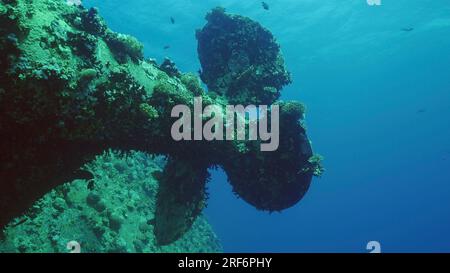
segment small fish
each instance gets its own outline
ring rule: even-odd
[[[67,5],[72,6],[81,6],[82,4],[81,0],[67,0],[66,3]]]
[[[22,219],[17,222],[13,224],[12,223],[12,227],[16,227],[26,222],[27,220],[28,222],[28,218],[24,218]]]
[[[407,32],[409,32],[415,29],[411,27],[407,27],[409,28],[402,28],[402,31]]]
[[[269,3],[263,2],[262,1],[262,6],[265,10],[269,10],[270,8],[268,4]]]
[[[162,48],[165,50],[170,49],[171,46],[170,45],[166,45]]]
[[[91,191],[95,189],[95,184],[94,180],[89,180],[87,184],[87,189]]]
[[[175,19],[172,17],[170,17],[170,20],[171,24],[175,24]]]
[[[84,170],[78,170],[72,173],[73,180],[77,179],[84,180],[90,180],[94,179],[94,177],[92,173],[88,171]]]
[[[163,178],[163,172],[159,170],[155,170],[157,171],[154,171],[151,173],[154,178],[159,181]]]
[[[426,112],[426,109],[420,109],[416,111],[418,112],[416,113],[421,114]]]
[[[148,225],[155,225],[155,218],[153,218],[149,220],[147,222]]]

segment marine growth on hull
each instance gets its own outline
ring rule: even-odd
[[[144,57],[142,44],[133,37],[111,31],[100,16],[98,9],[88,9],[57,0],[0,0],[0,226],[4,231],[0,251],[38,251],[43,234],[30,234],[29,230],[39,227],[52,238],[42,251],[64,251],[68,222],[74,222],[73,230],[89,245],[87,251],[133,252],[178,251],[220,251],[220,247],[208,224],[200,216],[207,199],[205,187],[209,179],[209,168],[219,166],[225,170],[235,193],[259,210],[279,211],[298,203],[309,188],[313,176],[323,172],[319,156],[314,155],[303,124],[305,107],[300,103],[279,101],[281,90],[290,80],[279,46],[271,32],[249,18],[229,14],[219,7],[207,14],[205,27],[197,31],[198,53],[202,68],[200,75],[180,72],[172,61],[166,60],[160,65]],[[194,108],[194,97],[201,97],[205,104],[224,106],[229,105],[279,105],[279,146],[276,151],[264,152],[260,150],[261,141],[240,140],[226,141],[175,141],[170,132],[175,119],[170,114],[175,105],[184,105]],[[138,234],[138,239],[126,238],[124,230]],[[160,156],[164,158],[164,165],[155,163]],[[201,86],[200,79],[207,85],[207,93]],[[44,221],[51,218],[68,221]]]

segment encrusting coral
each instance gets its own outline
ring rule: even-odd
[[[201,78],[207,84],[209,89],[226,96],[231,103],[256,104],[271,104],[279,98],[282,87],[291,82],[290,73],[285,69],[284,60],[280,51],[280,47],[271,33],[256,22],[244,16],[227,14],[223,8],[214,8],[206,17],[207,23],[205,27],[197,32],[199,58],[202,66]]]
[[[208,24],[197,32],[202,70],[201,77],[211,90],[205,92],[193,74],[182,74],[169,60],[159,68],[153,61],[143,59],[142,46],[135,38],[113,32],[107,28],[95,9],[88,10],[56,0],[0,0],[0,11],[0,227],[27,210],[36,200],[59,185],[80,178],[80,168],[108,149],[123,151],[137,150],[152,154],[167,155],[168,162],[158,179],[160,183],[155,210],[154,232],[157,243],[162,245],[171,243],[188,231],[205,205],[205,185],[209,178],[208,167],[221,165],[227,173],[234,192],[260,210],[279,211],[296,204],[305,194],[316,171],[311,165],[312,149],[301,121],[304,109],[300,103],[277,101],[282,87],[290,82],[279,47],[271,33],[252,20],[216,9],[207,15]],[[261,152],[259,148],[260,141],[175,141],[171,138],[172,108],[180,103],[192,107],[194,98],[200,95],[207,104],[278,104],[280,108],[280,146],[276,152]]]
[[[221,252],[222,248],[216,236],[204,218],[200,216],[194,223],[192,228],[177,241],[166,246],[158,246],[154,234],[154,222],[158,182],[155,176],[163,170],[166,160],[162,157],[157,157],[139,152],[130,152],[126,154],[122,154],[116,151],[107,151],[84,167],[92,173],[92,177],[78,180],[57,187],[40,199],[22,216],[17,218],[6,227],[4,233],[4,238],[0,240],[0,252],[45,252],[68,253],[67,243],[75,241],[80,245],[80,252],[87,253],[131,252],[135,253],[162,252]]]

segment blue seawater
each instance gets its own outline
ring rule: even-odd
[[[366,0],[266,0],[271,9],[265,11],[259,1],[225,0],[126,0],[84,0],[84,6],[96,6],[113,30],[133,35],[145,43],[146,56],[161,60],[166,56],[171,57],[182,71],[196,71],[200,68],[196,50],[195,30],[204,26],[204,15],[213,7],[222,6],[229,12],[251,17],[272,31],[281,45],[287,65],[293,76],[293,83],[284,90],[282,99],[303,101],[308,107],[307,121],[308,129],[315,151],[325,156],[326,173],[321,179],[315,179],[306,197],[296,206],[281,213],[270,214],[258,211],[233,195],[223,171],[213,171],[212,182],[209,186],[210,198],[206,214],[222,242],[226,252],[367,252],[366,243],[374,240],[380,243],[382,252],[450,252],[450,6],[447,0],[381,0],[381,6],[369,6]],[[169,22],[172,16],[176,24]]]

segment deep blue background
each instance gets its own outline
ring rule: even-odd
[[[226,252],[366,252],[367,241],[378,240],[385,252],[411,251],[412,252],[450,252],[450,7],[447,0],[382,0],[382,6],[368,6],[365,0],[338,1],[332,0],[267,0],[271,8],[268,12],[262,9],[260,1],[222,0],[126,0],[85,0],[85,6],[97,6],[113,30],[133,35],[144,42],[147,56],[157,58],[160,62],[164,56],[170,56],[183,71],[197,71],[200,67],[197,59],[195,29],[203,27],[205,12],[220,4],[230,12],[250,16],[272,31],[281,45],[289,69],[295,82],[285,89],[282,98],[300,100],[308,106],[307,123],[315,151],[325,156],[326,175],[314,181],[308,194],[298,205],[281,213],[270,214],[259,212],[234,196],[223,172],[214,172],[210,189],[211,197],[206,214],[223,244]],[[175,17],[176,25],[170,24],[170,16]],[[401,29],[410,27],[415,29],[407,33]],[[162,49],[166,45],[172,46],[167,50]]]

